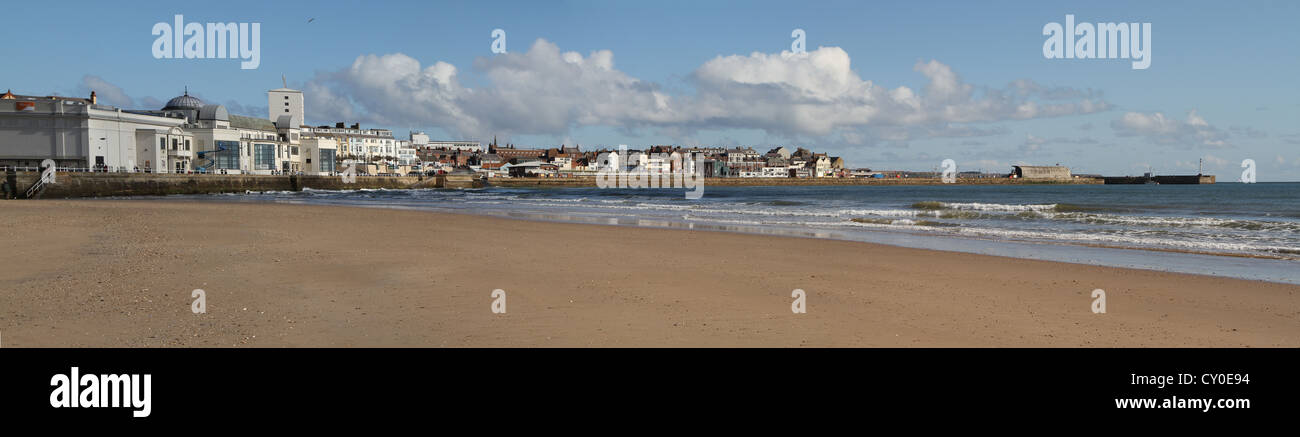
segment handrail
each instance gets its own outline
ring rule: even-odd
[[[257,173],[256,171],[242,170],[237,173],[220,173],[226,169],[196,170],[191,170],[180,172],[168,169],[153,170],[144,168],[110,167],[106,169],[101,169],[77,167],[56,167],[56,171],[60,173],[116,173],[139,174],[191,174],[243,176],[258,175],[286,176],[290,175],[337,176],[340,172],[336,171],[311,174],[301,171],[294,172],[290,171],[276,170],[269,174]],[[40,172],[44,170],[38,167],[18,166],[0,166],[0,172],[11,170],[18,172]],[[404,176],[404,174],[388,172],[380,173],[369,173],[357,172],[356,177],[387,177]]]
[[[46,184],[44,179],[38,179],[36,183],[31,186],[25,193],[25,198],[30,199],[39,194],[43,191]]]

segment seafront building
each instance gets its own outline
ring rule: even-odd
[[[410,144],[410,140],[397,140],[391,130],[378,128],[362,128],[359,122],[347,127],[342,121],[332,126],[320,126],[307,129],[307,134],[315,138],[329,140],[336,144],[338,152],[334,159],[335,165],[342,166],[348,163],[357,165],[359,173],[365,175],[390,174],[406,174],[415,170],[419,163],[416,151]]]
[[[101,171],[179,173],[259,174],[321,174],[334,173],[336,142],[310,134],[310,128],[303,126],[301,92],[286,89],[268,91],[269,100],[276,101],[289,97],[289,106],[273,119],[263,119],[229,114],[225,106],[206,103],[186,91],[156,110],[131,110],[100,104],[94,92],[87,99],[55,96],[28,96],[5,92],[0,98],[0,166],[36,168],[43,159],[54,159],[58,167],[67,171]]]
[[[414,131],[409,134],[409,139],[410,147],[418,151],[441,150],[454,151],[477,152],[483,151],[482,145],[478,141],[460,140],[432,140],[425,132]]]
[[[531,149],[499,144],[495,138],[486,145],[474,140],[433,140],[425,132],[411,131],[407,140],[395,138],[391,129],[362,127],[360,123],[313,126],[305,125],[305,97],[301,91],[285,87],[267,90],[267,119],[230,114],[224,106],[206,103],[186,90],[159,109],[133,110],[98,104],[94,91],[89,98],[17,95],[11,92],[0,95],[0,166],[35,168],[45,159],[54,159],[64,171],[107,171],[176,173],[332,175],[354,164],[359,175],[401,175],[421,173],[474,172],[487,177],[576,177],[596,175],[600,153],[618,153],[612,148],[585,149],[578,145]],[[763,153],[751,147],[686,147],[657,145],[627,151],[626,169],[660,174],[695,169],[674,167],[702,162],[705,177],[779,178],[860,177],[863,173],[846,171],[844,159],[798,147],[778,146]],[[681,165],[662,157],[674,152],[684,157]],[[1028,169],[1027,179],[1048,170]]]
[[[55,96],[37,96],[19,95],[7,91],[0,95],[0,166],[37,168],[44,159],[53,159],[59,168],[98,169],[136,169],[157,171],[188,170],[194,155],[193,134],[184,130],[185,119],[167,115],[127,110],[98,103],[94,92],[86,99]]]

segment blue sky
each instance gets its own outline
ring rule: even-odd
[[[279,87],[283,73],[290,86],[306,90],[308,123],[358,122],[392,128],[402,136],[411,127],[441,137],[500,137],[525,146],[647,144],[801,145],[846,157],[854,167],[928,169],[951,157],[964,169],[1004,170],[1012,163],[1071,165],[1079,173],[1138,174],[1150,166],[1162,173],[1195,173],[1198,158],[1224,181],[1235,180],[1243,158],[1257,161],[1260,181],[1300,180],[1300,30],[1300,2],[1232,2],[722,2],[698,0],[679,2],[425,2],[133,2],[130,8],[103,2],[25,2],[9,5],[8,15],[25,24],[0,28],[8,46],[0,86],[20,93],[77,95],[91,88],[120,104],[144,108],[179,94],[185,86],[204,100],[265,117],[265,90]],[[170,21],[180,13],[190,22],[261,22],[261,64],[257,70],[241,70],[237,60],[155,59],[151,53],[153,23]],[[1126,60],[1044,59],[1042,28],[1048,22],[1062,22],[1068,12],[1079,22],[1152,22],[1151,68],[1134,71]],[[1021,79],[1057,94],[1033,94],[978,114],[997,92],[1010,93]],[[901,100],[888,104],[862,103],[896,94],[903,87],[927,107],[907,117],[898,114]],[[810,58],[781,58],[796,27],[806,31]],[[951,78],[971,96],[937,99],[934,78]],[[1060,110],[1019,117],[1009,110],[1026,102],[1061,105]],[[497,28],[506,30],[508,55],[493,55],[491,32]],[[576,52],[583,67],[566,65],[564,52]],[[820,74],[832,79],[805,82],[803,75]],[[785,110],[797,102],[807,110],[799,115]],[[850,100],[835,95],[840,91],[858,93]],[[671,99],[656,111],[655,99]]]

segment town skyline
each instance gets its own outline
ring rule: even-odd
[[[12,59],[42,59],[41,63],[16,64],[2,87],[21,94],[83,97],[94,89],[104,102],[125,108],[155,110],[188,85],[191,94],[241,115],[265,115],[262,92],[284,83],[307,93],[306,125],[343,121],[405,132],[422,130],[434,138],[489,140],[491,136],[526,147],[569,145],[802,146],[844,157],[852,166],[927,170],[953,158],[962,171],[1066,162],[1079,172],[1105,174],[1194,173],[1200,164],[1226,182],[1236,179],[1243,158],[1259,162],[1259,181],[1300,180],[1297,88],[1290,83],[1298,68],[1287,17],[1295,17],[1296,4],[1259,3],[1248,11],[1200,1],[1181,10],[1104,1],[1089,5],[1034,5],[991,13],[976,5],[941,3],[923,13],[905,6],[825,3],[804,7],[758,1],[743,9],[723,4],[608,7],[598,3],[500,4],[516,13],[498,19],[487,6],[398,2],[363,8],[330,2],[284,8],[291,13],[267,15],[215,7],[141,7],[145,14],[129,14],[89,3],[70,9],[37,4],[17,4],[15,15],[112,22],[105,26],[65,29],[68,37],[41,47],[64,55],[41,58],[35,47],[16,47]],[[197,22],[261,22],[261,63],[256,70],[241,70],[237,62],[149,57],[150,26],[178,14]],[[1149,69],[1133,70],[1122,60],[1043,58],[1043,25],[1064,21],[1068,13],[1082,22],[1150,22],[1153,47]],[[1210,30],[1237,17],[1258,25],[1212,36]],[[807,54],[791,54],[794,29],[805,31]],[[492,53],[494,29],[504,29],[506,53]],[[375,33],[338,32],[350,22],[366,22]]]

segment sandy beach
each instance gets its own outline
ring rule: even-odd
[[[853,242],[712,232],[539,222],[477,216],[371,208],[144,200],[62,200],[0,202],[5,249],[0,255],[0,342],[2,347],[324,347],[605,346],[1128,347],[1300,347],[1300,286],[1214,277],[942,252]],[[793,289],[806,290],[807,314],[791,313]],[[1107,313],[1093,314],[1091,290],[1106,290]],[[205,290],[206,314],[191,312],[194,289]],[[506,314],[492,313],[494,289],[506,291]]]

